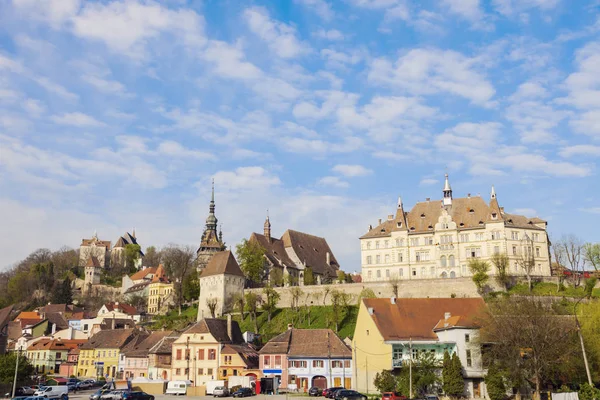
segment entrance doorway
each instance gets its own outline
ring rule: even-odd
[[[323,376],[314,376],[312,380],[312,386],[317,387],[321,389],[326,389],[327,387],[327,379]]]

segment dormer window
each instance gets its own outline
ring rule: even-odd
[[[479,221],[479,225],[483,226],[484,224],[484,222],[483,221]]]
[[[430,225],[429,224],[428,229],[432,230],[434,228],[432,227],[434,226]]]
[[[461,222],[459,225],[460,227],[464,227],[465,225],[465,224]]]
[[[413,231],[416,229],[413,227],[411,227],[410,230]]]
[[[514,220],[510,219],[509,218],[508,223],[512,223],[511,224],[514,222],[512,221]]]
[[[318,253],[320,251],[316,248],[313,248],[314,251]]]
[[[491,215],[493,220],[496,220],[497,218],[497,214],[496,213],[492,213],[492,215]]]
[[[397,222],[397,226],[398,228],[402,227],[402,222]]]
[[[474,214],[474,209],[470,209],[469,212],[470,214]]]
[[[425,218],[425,214],[424,213],[420,215],[421,218]]]

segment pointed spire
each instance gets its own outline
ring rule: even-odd
[[[448,175],[446,172],[445,176],[445,180],[444,189],[442,190],[446,191],[450,191],[452,190],[450,185],[449,182]]]
[[[220,224],[219,229],[219,240],[222,244],[223,233],[222,235],[222,224]]]
[[[402,208],[403,206],[402,200],[401,196],[398,197],[397,208]]]
[[[496,198],[496,194],[494,185],[492,185],[491,192],[491,199],[495,199]]]
[[[264,223],[264,235],[268,242],[270,243],[271,241],[271,225],[269,217],[268,208],[267,210],[267,214],[266,219]]]
[[[97,239],[96,240],[98,239],[97,230],[95,230],[93,235],[93,239]]]
[[[443,191],[443,203],[444,207],[451,206],[452,204],[452,189],[449,182],[448,175],[446,172],[445,177],[445,181]]]
[[[135,226],[132,230],[132,236],[135,240],[136,239]]]

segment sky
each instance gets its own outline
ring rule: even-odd
[[[291,228],[327,238],[344,271],[360,270],[360,236],[379,220],[394,212],[400,195],[407,209],[426,198],[441,199],[444,173],[449,173],[455,197],[481,194],[487,201],[493,184],[500,203],[507,211],[546,219],[552,237],[573,233],[588,241],[600,241],[600,181],[597,168],[600,157],[600,2],[579,0],[283,0],[279,1],[185,0],[142,1],[0,0],[0,269],[6,269],[38,248],[76,247],[96,231],[100,239],[113,241],[134,227],[141,246],[198,245],[208,211],[211,178],[215,180],[216,213],[229,247],[261,230],[268,209],[274,237]]]

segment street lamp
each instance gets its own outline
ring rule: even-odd
[[[574,313],[577,331],[579,337],[582,350],[584,363],[588,380],[589,385],[593,387],[593,384],[589,367],[586,353],[584,345],[583,337],[581,333],[581,327],[579,321],[577,317],[577,307],[580,302],[585,298],[583,297],[582,297],[575,303],[574,308]]]
[[[12,396],[14,399],[16,392],[16,388],[18,375],[19,359],[20,361],[21,351],[22,347],[20,345],[17,351],[17,355],[15,371],[14,379],[13,384],[12,392]]]

